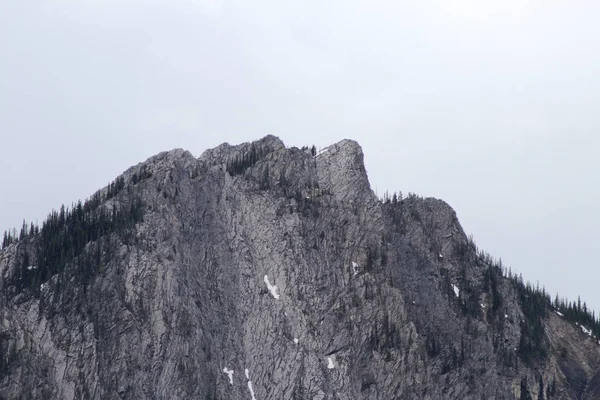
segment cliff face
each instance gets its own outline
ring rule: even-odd
[[[22,289],[25,271],[35,271],[44,261],[39,259],[40,235],[30,235],[0,252],[0,317],[0,398],[115,399],[508,399],[519,398],[524,377],[533,399],[537,399],[541,380],[545,398],[600,398],[600,355],[598,342],[550,310],[542,319],[544,335],[538,352],[523,353],[525,316],[516,286],[499,272],[465,235],[453,210],[445,202],[413,196],[382,203],[370,189],[359,144],[345,139],[315,155],[308,149],[286,148],[279,139],[269,136],[251,144],[222,145],[195,158],[189,152],[177,150],[159,154],[123,173],[120,190],[106,188],[97,194],[97,207],[115,215],[139,202],[143,216],[127,229],[109,223],[65,259],[64,268],[38,275]]]

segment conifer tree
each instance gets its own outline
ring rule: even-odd
[[[531,394],[529,392],[527,385],[527,378],[528,377],[524,376],[521,381],[520,388],[520,400],[532,400]]]

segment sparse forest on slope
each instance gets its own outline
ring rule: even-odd
[[[493,317],[502,307],[502,295],[498,288],[500,279],[506,279],[512,284],[518,294],[521,307],[526,318],[522,325],[522,341],[519,348],[519,353],[524,360],[544,355],[543,344],[544,332],[543,319],[547,317],[548,312],[553,312],[571,322],[585,328],[585,332],[596,338],[600,338],[600,316],[595,316],[595,311],[588,309],[586,302],[582,303],[579,297],[576,302],[561,298],[557,293],[554,301],[544,287],[539,288],[539,283],[535,285],[529,282],[524,282],[522,275],[515,273],[509,268],[503,264],[501,259],[496,259],[484,250],[478,248],[472,236],[470,236],[467,243],[460,249],[461,257],[468,257],[471,248],[477,256],[477,260],[465,259],[465,265],[475,262],[486,268],[483,283],[483,290],[491,296],[492,302],[491,307],[487,309],[488,316]],[[395,192],[391,195],[385,193],[381,200],[383,204],[389,207],[402,208],[404,201],[403,192]],[[466,311],[467,307],[476,312],[479,308],[476,299],[472,299],[464,305]],[[413,193],[409,193],[406,202],[425,200]],[[451,287],[447,280],[446,289],[448,292]],[[464,267],[460,274],[464,276]],[[414,217],[420,218],[415,212]],[[463,277],[462,281],[467,281]]]
[[[143,169],[140,175],[134,174],[125,202],[119,203],[105,204],[125,188],[124,178],[120,177],[108,185],[107,190],[98,192],[84,202],[79,201],[69,209],[62,205],[59,211],[52,211],[40,227],[32,223],[28,226],[25,220],[18,236],[14,233],[4,232],[2,249],[14,243],[21,244],[15,264],[15,271],[12,282],[17,294],[26,290],[35,295],[39,295],[39,289],[53,276],[60,275],[69,262],[77,261],[77,278],[83,287],[86,287],[89,281],[102,265],[102,255],[110,257],[111,248],[110,235],[114,233],[124,240],[128,240],[136,223],[143,222],[144,205],[141,199],[135,195],[135,185],[141,180],[150,176]],[[92,250],[88,244],[95,243]]]

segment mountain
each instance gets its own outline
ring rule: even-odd
[[[196,158],[182,149],[161,153],[128,170],[84,202],[52,212],[40,227],[24,225],[20,233],[6,233],[0,255],[0,399],[145,399],[258,400],[279,399],[600,399],[600,324],[581,302],[552,301],[543,290],[529,285],[475,245],[460,226],[456,213],[444,201],[413,195],[379,199],[370,188],[359,144],[346,139],[317,153],[314,148],[287,148],[277,137],[269,136],[255,142],[236,145],[222,144]]]

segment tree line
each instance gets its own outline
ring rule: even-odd
[[[258,145],[258,146],[254,143],[252,143],[249,150],[237,155],[228,161],[226,165],[226,169],[228,173],[232,176],[239,175],[245,172],[247,169],[255,164],[263,157],[271,151],[271,149],[267,147]]]
[[[99,191],[83,202],[79,201],[68,208],[63,205],[59,210],[53,210],[40,226],[32,223],[28,225],[25,220],[17,237],[16,230],[3,232],[2,250],[17,242],[22,245],[17,253],[17,268],[11,283],[19,293],[27,289],[34,293],[39,292],[40,285],[46,282],[54,275],[63,271],[69,263],[77,260],[79,281],[88,283],[97,270],[100,257],[100,246],[95,247],[96,253],[93,258],[85,252],[88,243],[96,242],[114,233],[125,239],[129,236],[136,224],[143,221],[145,206],[142,200],[131,191],[129,196],[123,197],[119,203],[114,202],[109,208],[103,203],[107,200],[113,198],[126,187],[124,178],[120,176],[109,184],[106,191]],[[135,173],[130,187],[151,176],[143,167],[140,174]]]

